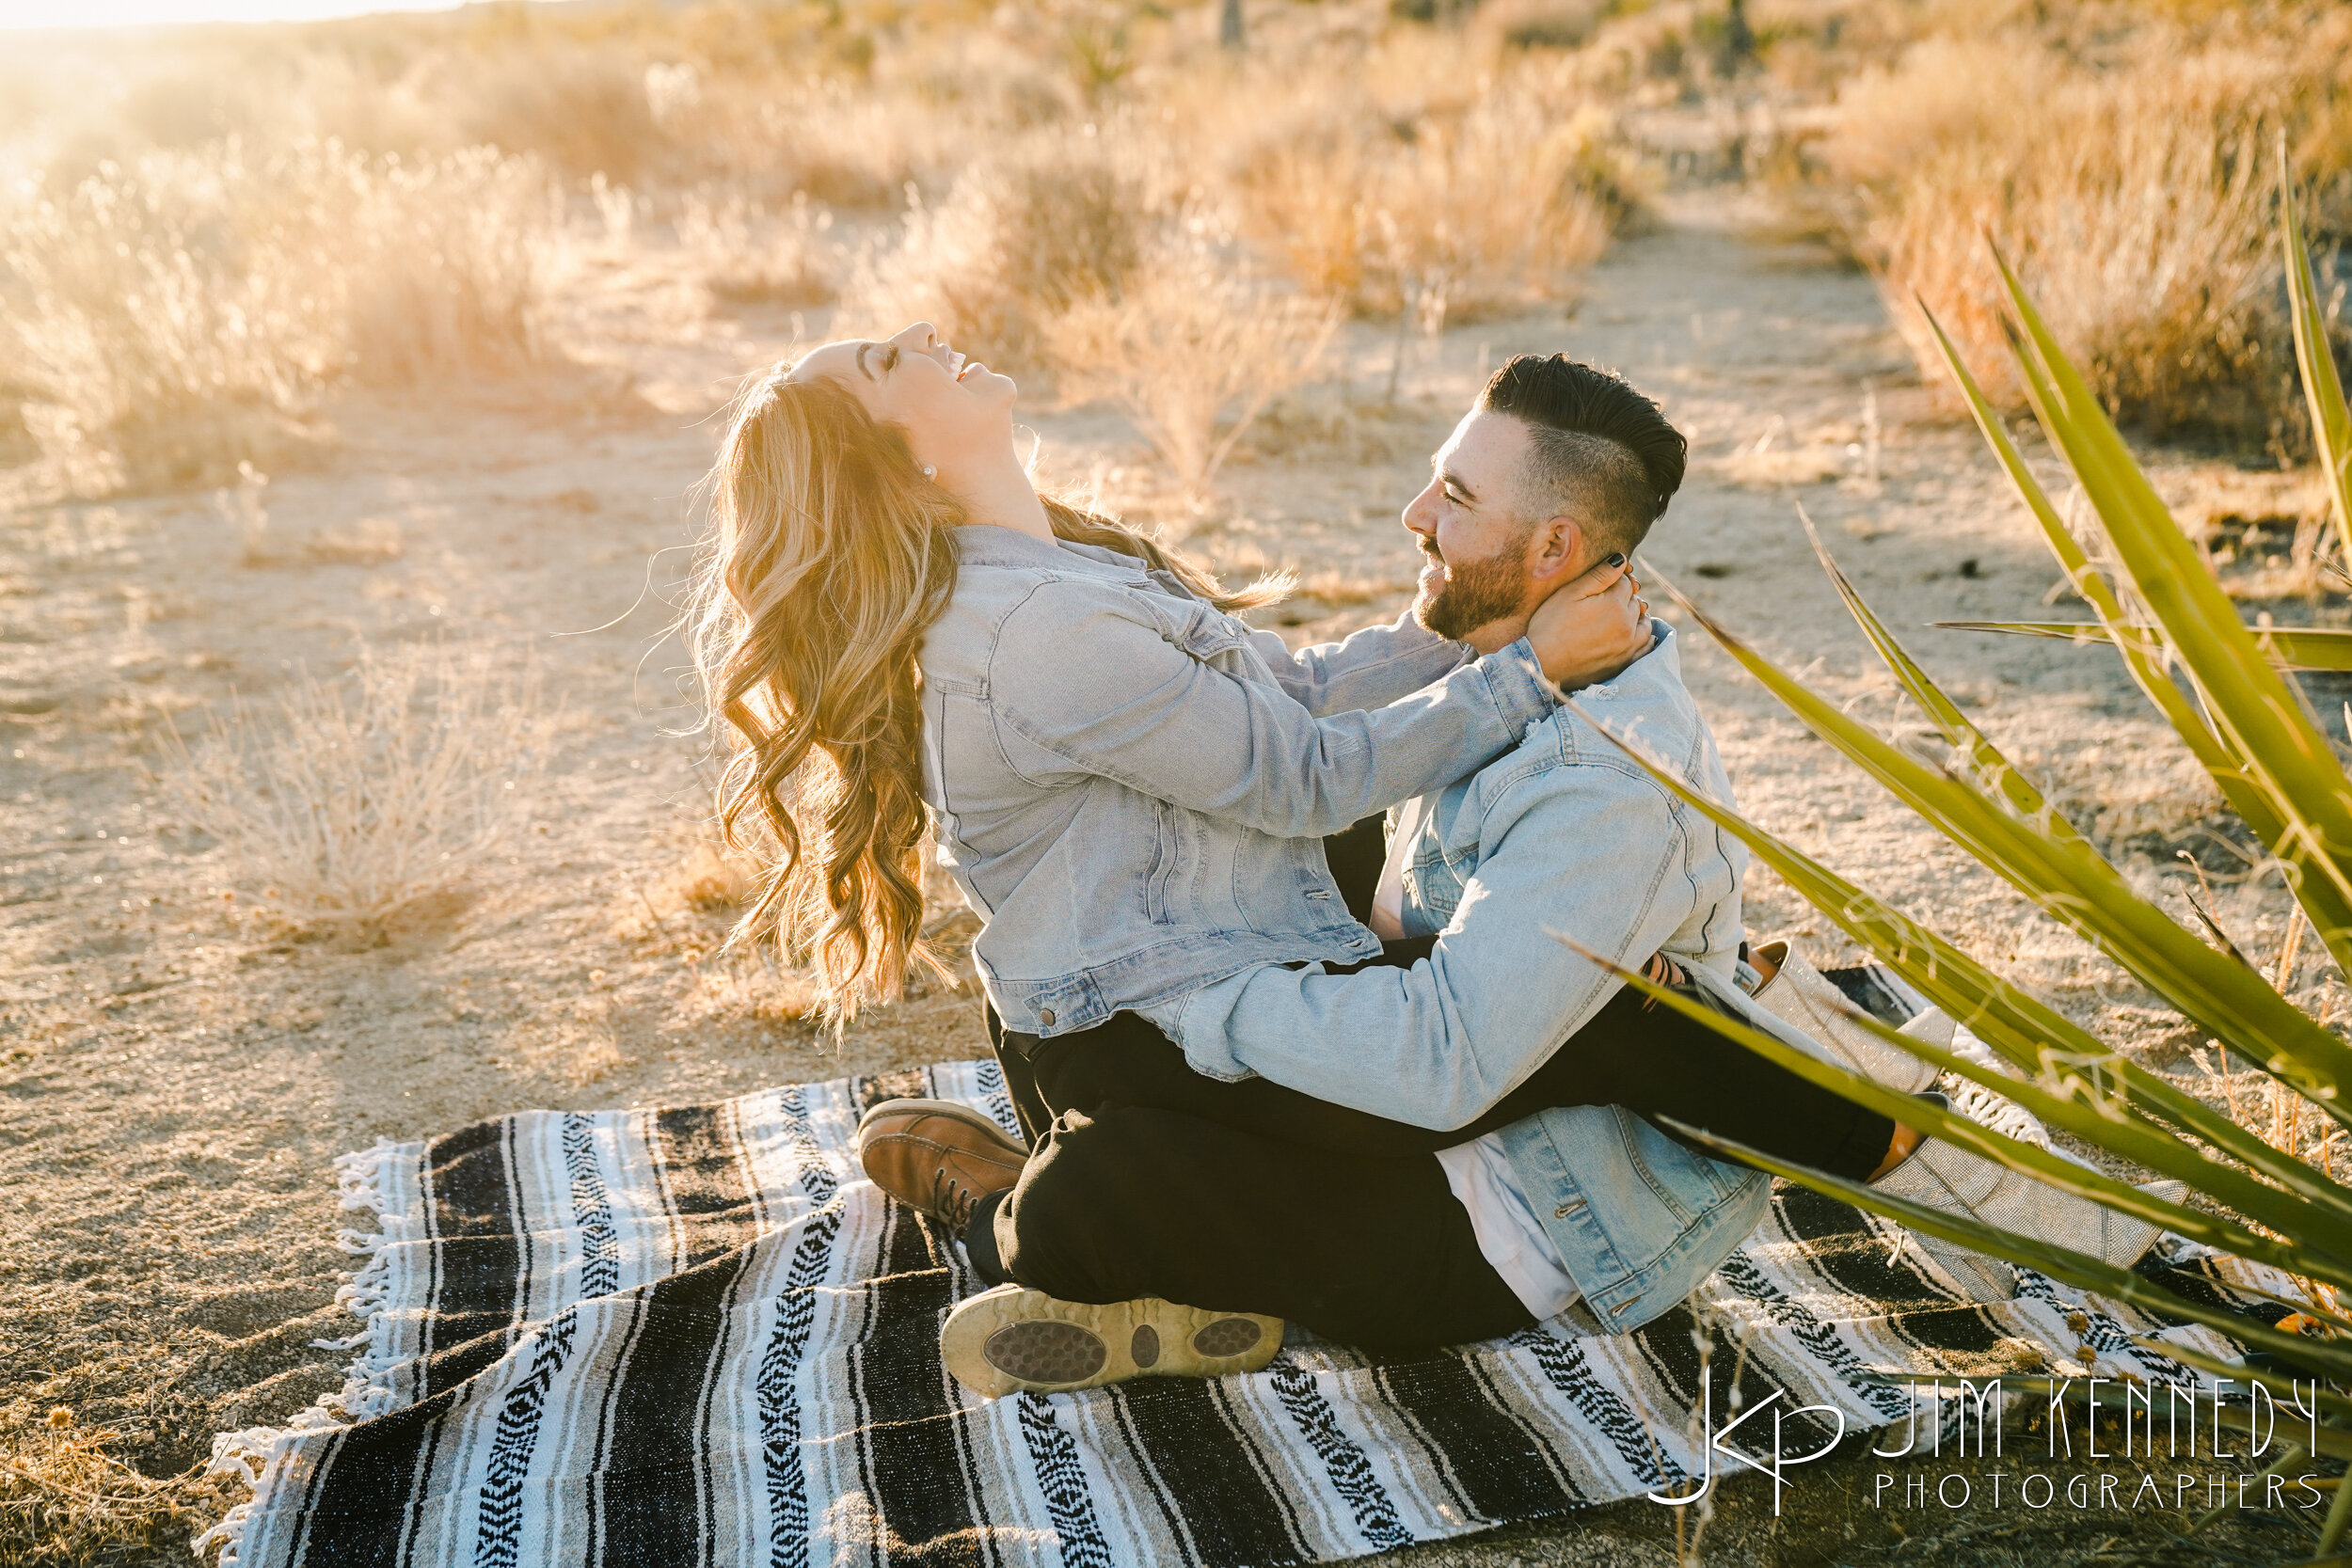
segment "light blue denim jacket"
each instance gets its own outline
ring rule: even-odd
[[[1327,867],[1319,840],[1378,810],[1469,773],[1512,748],[1555,710],[1555,700],[1525,640],[1485,659],[1406,621],[1293,655],[1279,637],[1226,615],[1131,557],[983,525],[957,529],[958,586],[921,650],[925,794],[937,817],[941,855],[985,926],[973,952],[987,993],[1009,1029],[1041,1036],[1072,1033],[1262,963],[1326,959],[1347,963],[1377,954],[1380,941],[1348,913]]]
[[[1261,967],[1208,986],[1148,1015],[1182,1043],[1196,1069],[1225,1079],[1259,1074],[1317,1097],[1402,1121],[1445,1130],[1471,1122],[1518,1085],[1615,991],[1618,981],[1563,943],[1562,935],[1630,968],[1661,950],[1680,959],[1709,990],[1804,1050],[1820,1049],[1755,1007],[1735,986],[1745,849],[1649,777],[1596,726],[1624,736],[1692,785],[1728,802],[1731,791],[1710,736],[1683,683],[1672,629],[1653,621],[1654,649],[1609,684],[1585,688],[1508,755],[1438,793],[1425,813],[1404,876],[1406,935],[1438,935],[1433,954],[1408,970],[1383,966],[1337,976],[1314,967]],[[1754,1227],[1770,1199],[1762,1174],[1705,1158],[1616,1106],[1548,1109],[1500,1132],[1505,1155],[1591,1310],[1612,1333],[1635,1328],[1684,1299]]]

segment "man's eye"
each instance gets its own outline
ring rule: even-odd
[[[882,357],[882,366],[885,371],[894,370],[898,362],[900,352],[898,346],[894,345],[887,348]]]

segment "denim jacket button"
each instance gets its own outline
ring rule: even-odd
[[[1056,1022],[1056,1012],[1049,1007],[1041,1011],[1040,1016],[1041,1022],[1043,1025],[1052,1026]]]

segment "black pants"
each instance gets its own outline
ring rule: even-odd
[[[1257,1078],[1231,1084],[1199,1075],[1156,1027],[1124,1013],[1095,1029],[1046,1039],[1002,1030],[991,1012],[990,1036],[1034,1154],[1016,1189],[977,1210],[966,1239],[980,1271],[1071,1300],[1106,1302],[1140,1295],[1284,1315],[1337,1338],[1375,1346],[1434,1345],[1485,1337],[1525,1323],[1527,1313],[1478,1253],[1473,1233],[1432,1154],[1552,1106],[1607,1103],[1670,1117],[1770,1152],[1844,1175],[1867,1177],[1885,1155],[1894,1123],[1768,1062],[1699,1023],[1623,990],[1518,1087],[1470,1126],[1442,1132],[1373,1117]],[[1327,856],[1352,911],[1368,909],[1380,864],[1376,821],[1327,841]],[[1411,964],[1429,951],[1429,941],[1392,944],[1377,962]]]
[[[1329,1338],[1372,1349],[1410,1351],[1490,1338],[1529,1325],[1533,1318],[1479,1251],[1470,1221],[1434,1156],[1385,1157],[1315,1151],[1177,1110],[1143,1104],[1116,1104],[1059,1115],[1035,1148],[1019,1183],[999,1198],[978,1204],[965,1241],[977,1270],[994,1280],[1011,1279],[1064,1300],[1104,1303],[1152,1295],[1210,1309],[1261,1312],[1296,1322]]]

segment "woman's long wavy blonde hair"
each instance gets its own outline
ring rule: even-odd
[[[922,940],[921,846],[930,827],[920,771],[920,643],[952,595],[958,565],[951,530],[968,519],[955,498],[925,478],[901,431],[873,420],[850,391],[821,377],[791,382],[782,365],[750,384],[735,402],[723,445],[704,484],[710,522],[697,560],[686,624],[711,727],[723,723],[734,752],[719,784],[719,815],[726,843],[766,859],[757,896],[729,935],[730,947],[771,943],[788,961],[805,958],[816,971],[820,1013],[838,1028],[865,1005],[897,998],[912,961],[953,981]],[[1279,598],[1287,582],[1268,577],[1235,594],[1153,539],[1050,497],[1046,513],[1058,538],[1113,548],[1170,572],[1221,609],[1241,609]]]

